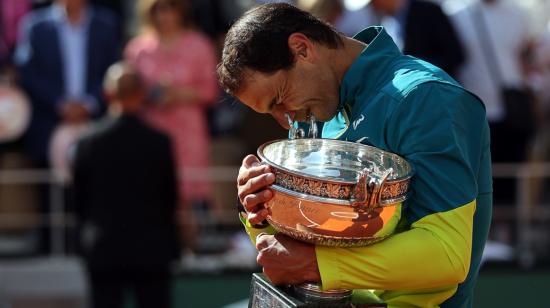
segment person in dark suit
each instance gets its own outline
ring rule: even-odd
[[[402,50],[404,54],[408,54],[429,62],[441,68],[450,75],[455,77],[458,67],[465,61],[465,55],[458,36],[449,19],[438,4],[425,0],[372,0],[370,4],[374,10],[379,15],[387,15],[392,16],[397,20],[399,27],[398,31],[401,37],[403,45]]]
[[[32,12],[23,19],[20,28],[20,36],[14,59],[20,78],[19,82],[30,98],[33,109],[32,119],[25,138],[25,142],[28,155],[37,167],[48,167],[48,148],[52,132],[60,122],[82,122],[101,115],[105,108],[101,85],[106,69],[120,58],[120,41],[117,29],[117,21],[113,14],[106,10],[89,6],[86,0],[57,0],[50,6]]]
[[[170,264],[178,257],[180,249],[175,217],[177,194],[176,176],[170,141],[167,136],[146,125],[139,117],[138,113],[146,97],[145,88],[138,74],[128,64],[118,63],[109,68],[106,76],[105,87],[110,103],[109,115],[104,118],[87,134],[77,144],[73,167],[75,208],[81,228],[81,250],[88,269],[92,292],[93,308],[122,307],[124,291],[133,290],[140,308],[162,308],[170,306]]]

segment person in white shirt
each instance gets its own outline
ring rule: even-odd
[[[464,87],[479,96],[485,104],[487,115],[491,129],[491,149],[493,162],[520,162],[525,160],[530,137],[532,133],[531,129],[519,130],[509,124],[517,114],[507,113],[502,92],[502,88],[525,89],[524,56],[530,45],[532,34],[526,12],[513,1],[505,0],[474,0],[472,1],[450,1],[446,4],[446,8],[458,34],[467,55],[467,59],[457,72],[457,79]],[[494,185],[494,197],[497,202],[513,203],[515,199],[515,183],[511,180],[495,180]],[[526,110],[532,107],[526,100],[525,105]]]

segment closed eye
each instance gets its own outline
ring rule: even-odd
[[[277,105],[283,104],[282,103],[282,101],[281,101],[279,96],[278,96],[274,98],[273,98],[270,103],[269,106],[269,112],[273,111],[273,110],[276,106]]]
[[[278,103],[278,102],[277,98],[273,98],[269,104],[268,109],[269,112],[271,112]]]

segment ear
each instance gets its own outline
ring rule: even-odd
[[[302,33],[297,32],[291,34],[288,39],[288,44],[291,51],[294,55],[296,61],[301,60],[310,62],[316,58],[317,54],[315,49],[315,45],[307,36]]]

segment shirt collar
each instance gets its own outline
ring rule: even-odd
[[[353,106],[354,100],[359,91],[363,91],[367,93],[377,89],[377,86],[383,84],[388,77],[388,66],[392,63],[394,59],[402,55],[399,49],[395,44],[392,39],[386,32],[383,27],[378,26],[374,26],[366,29],[355,35],[354,39],[364,42],[368,45],[355,60],[345,73],[340,86],[339,101],[339,111],[347,103]]]

